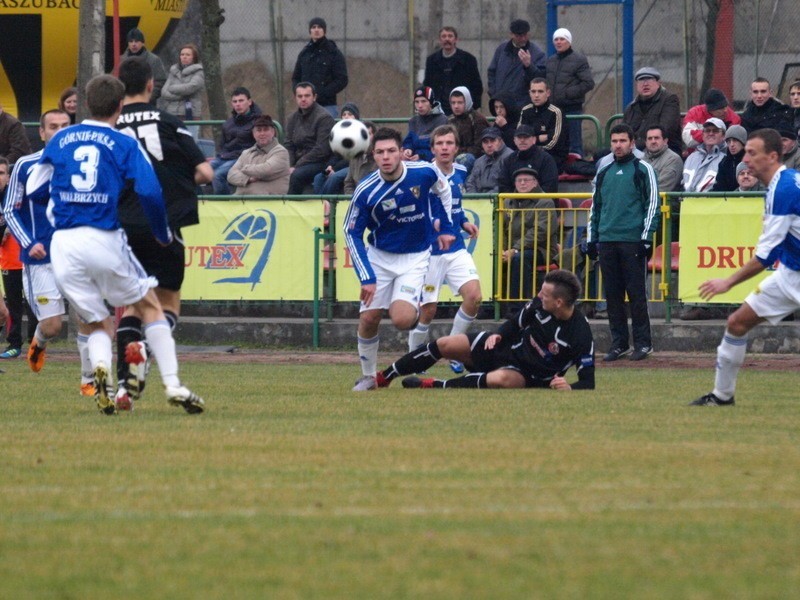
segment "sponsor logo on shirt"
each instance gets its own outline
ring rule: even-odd
[[[382,209],[386,211],[390,211],[396,209],[397,207],[396,199],[392,198],[385,200],[381,201],[381,205]]]

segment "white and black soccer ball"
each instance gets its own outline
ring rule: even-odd
[[[367,128],[361,121],[353,119],[345,119],[336,123],[332,129],[329,138],[330,147],[336,153],[349,160],[353,158],[361,152],[365,152],[369,146],[369,132]]]

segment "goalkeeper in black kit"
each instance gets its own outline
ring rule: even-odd
[[[575,310],[575,303],[581,292],[580,282],[573,273],[563,270],[547,272],[540,293],[516,315],[504,323],[496,333],[484,332],[447,336],[421,346],[399,359],[375,378],[379,387],[386,387],[398,376],[424,372],[441,359],[459,360],[468,368],[470,373],[461,377],[445,380],[413,376],[405,378],[402,383],[405,388],[481,388],[502,389],[525,388],[550,388],[555,390],[594,389],[594,348],[592,332],[585,316]],[[578,381],[569,384],[563,376],[573,366],[577,369]]]

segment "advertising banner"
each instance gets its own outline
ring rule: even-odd
[[[698,288],[701,283],[709,279],[726,277],[739,269],[754,256],[757,241],[762,229],[763,199],[754,197],[729,197],[725,198],[687,197],[682,200],[680,215],[679,297],[682,302],[705,303],[699,296]],[[714,297],[709,303],[738,304],[773,270],[769,269],[763,273],[735,287],[728,292]]]
[[[472,255],[480,276],[484,298],[488,298],[491,291],[492,277],[493,223],[492,219],[493,207],[492,199],[463,200],[463,205],[467,218],[480,229],[480,234],[476,240],[469,240],[467,232],[462,232],[468,250]],[[338,301],[359,301],[360,284],[343,239],[343,222],[349,206],[349,202],[339,202],[336,211],[335,225],[337,234],[336,249],[336,295]],[[460,299],[451,294],[449,287],[445,285],[440,296],[439,302],[460,301]]]
[[[186,271],[181,298],[188,300],[313,300],[314,228],[323,225],[323,205],[321,201],[261,201],[249,200],[245,202],[237,201],[202,202],[200,206],[200,224],[182,230],[186,247]]]

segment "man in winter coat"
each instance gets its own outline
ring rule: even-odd
[[[517,151],[503,159],[499,169],[499,193],[514,193],[514,173],[519,169],[525,167],[533,169],[538,173],[537,180],[544,192],[553,193],[558,192],[558,170],[555,162],[549,154],[535,145],[535,133],[531,127],[526,125],[519,125],[514,139]]]
[[[478,111],[474,109],[471,94],[465,86],[458,86],[450,93],[450,103],[453,113],[448,119],[449,123],[455,127],[458,133],[459,145],[459,153],[456,162],[465,166],[470,173],[476,159],[483,154],[480,141],[482,132],[489,126],[488,119]]]
[[[464,86],[469,89],[476,109],[480,109],[483,86],[475,56],[461,49],[457,48],[458,36],[456,29],[451,26],[444,26],[439,32],[439,41],[440,49],[428,56],[426,61],[423,85],[432,89],[436,97],[441,99],[442,109],[447,116],[451,114],[449,99],[450,92],[457,86]]]
[[[647,130],[646,149],[642,160],[646,162],[652,166],[657,176],[659,192],[667,192],[676,191],[680,188],[683,172],[683,159],[668,147],[668,142],[662,126],[654,125]]]
[[[531,102],[522,109],[519,123],[532,127],[536,134],[536,144],[551,155],[562,173],[569,149],[569,132],[562,111],[556,106],[550,102],[551,91],[544,77],[531,80],[529,93]]]
[[[739,186],[737,178],[737,168],[744,156],[744,149],[747,139],[747,131],[740,125],[732,125],[725,131],[725,138],[726,150],[723,157],[718,166],[718,170],[715,183],[711,191],[715,192],[732,191],[736,190]]]
[[[441,125],[447,124],[447,118],[443,112],[440,104],[436,99],[433,89],[429,87],[423,86],[415,90],[413,103],[416,115],[410,119],[408,124],[409,130],[403,141],[402,150],[404,160],[414,160],[431,161],[433,157],[430,147],[430,135],[435,128]]]
[[[287,150],[277,141],[277,130],[271,117],[267,115],[260,115],[254,120],[253,133],[255,143],[252,147],[244,151],[230,170],[227,177],[229,185],[236,186],[235,195],[286,195],[289,185],[289,156]]]
[[[719,118],[729,128],[733,125],[738,125],[742,122],[738,114],[730,107],[727,99],[723,92],[714,88],[710,88],[705,95],[704,104],[697,105],[688,110],[683,120],[682,139],[687,148],[693,149],[702,143],[703,124],[712,117]]]
[[[316,175],[324,171],[332,152],[329,141],[330,132],[334,125],[334,118],[317,102],[314,87],[310,82],[301,82],[295,86],[294,94],[298,110],[290,116],[287,123],[284,142],[289,154],[291,168],[290,173],[289,194],[303,194],[306,187],[311,185]]]
[[[498,193],[499,186],[500,167],[504,159],[515,152],[504,143],[501,131],[495,127],[487,127],[481,135],[481,144],[484,154],[476,160],[472,170],[465,184],[466,193]]]
[[[221,195],[229,195],[231,191],[228,185],[227,178],[228,173],[244,150],[252,146],[255,142],[252,132],[254,121],[263,111],[253,102],[249,90],[243,87],[237,87],[232,91],[231,96],[232,115],[222,125],[222,140],[220,150],[210,164],[214,170],[214,176],[212,183],[214,194]]]
[[[516,19],[510,25],[510,40],[498,46],[488,68],[488,89],[490,98],[494,98],[503,93],[507,93],[514,109],[518,110],[528,103],[528,85],[533,78],[545,75],[546,55],[536,44],[530,41],[530,25],[526,20]]]
[[[719,118],[711,117],[703,126],[703,144],[697,147],[695,152],[688,156],[684,165],[683,180],[684,190],[688,192],[706,192],[711,190],[715,183],[720,163],[725,156],[724,147],[724,137],[726,130],[725,124]]]
[[[129,31],[127,35],[127,48],[120,58],[120,65],[126,58],[137,57],[144,58],[150,65],[153,73],[154,85],[154,89],[150,102],[156,106],[167,78],[167,74],[161,59],[156,55],[150,52],[145,46],[145,38],[143,33],[139,28],[134,28]]]
[[[327,25],[325,20],[319,17],[315,17],[309,21],[310,40],[302,50],[298,56],[292,77],[292,84],[295,88],[299,82],[309,82],[313,84],[317,94],[317,103],[330,113],[334,119],[338,116],[336,97],[348,84],[348,76],[345,58],[334,42],[326,37]]]
[[[771,86],[768,80],[762,77],[758,77],[750,85],[750,99],[741,115],[741,123],[749,134],[758,129],[767,128],[779,129],[783,126],[791,126],[793,121],[791,109],[773,97]]]
[[[560,28],[553,33],[553,43],[557,52],[546,60],[546,77],[547,83],[552,93],[550,101],[563,111],[564,115],[574,115],[583,114],[583,108],[586,94],[595,87],[591,69],[585,56],[572,48],[572,34],[567,28]],[[582,156],[583,152],[582,139],[582,123],[578,120],[567,121],[567,127],[569,131],[569,152]]]
[[[667,91],[660,81],[662,75],[653,67],[643,67],[636,72],[635,76],[637,96],[625,109],[622,121],[633,128],[637,148],[642,151],[646,146],[646,132],[651,125],[661,125],[666,132],[670,148],[678,154],[682,154],[680,106],[678,96]]]

